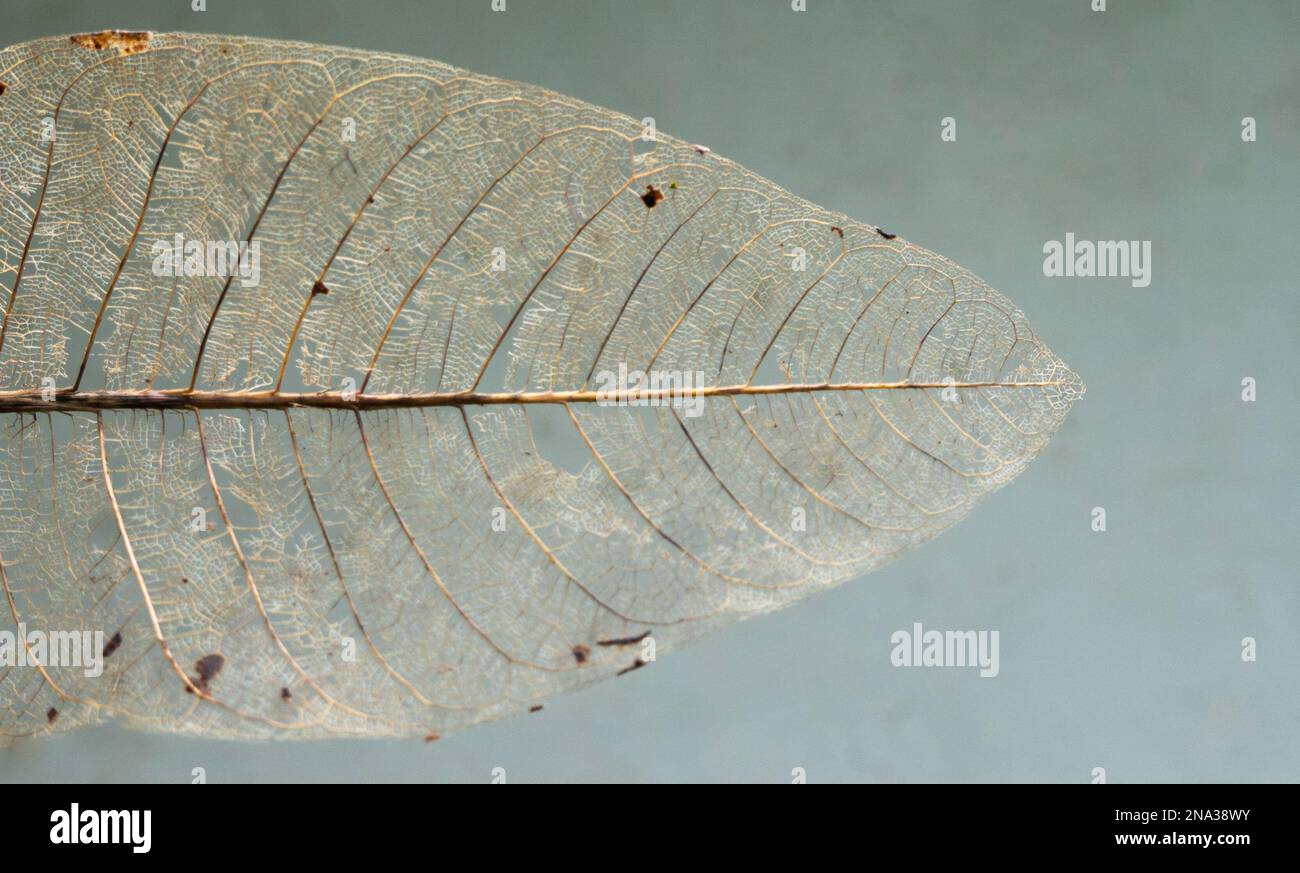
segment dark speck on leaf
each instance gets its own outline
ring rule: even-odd
[[[431,732],[425,735],[424,740],[427,743],[434,742],[440,739],[440,734],[436,732]]]
[[[885,239],[890,240],[895,239],[897,235],[887,232],[880,228],[876,228],[876,232]]]
[[[288,702],[292,699],[292,694],[290,690],[286,687],[282,687],[280,691],[280,696],[281,700]]]
[[[326,295],[329,293],[329,289],[321,281],[317,280],[313,285],[311,291],[312,296],[321,295]]]
[[[102,654],[105,659],[110,656],[122,645],[123,639],[121,632],[117,632],[105,645]]]
[[[539,703],[538,705],[534,705],[529,708],[529,713],[535,713],[540,711],[545,707]]]
[[[837,226],[832,226],[831,231],[835,233],[842,239],[844,238],[844,232],[842,228]]]
[[[647,185],[645,193],[640,196],[647,208],[654,208],[657,204],[663,200],[665,196],[661,190],[653,185]]]
[[[616,675],[621,676],[646,666],[647,662],[641,658],[637,658],[631,665],[618,671]]]
[[[4,82],[0,82],[0,97],[4,94],[7,88]]]
[[[615,646],[619,647],[623,646],[632,645],[641,641],[650,635],[650,631],[648,630],[636,636],[607,639],[598,641],[596,645],[603,646]]]
[[[57,720],[60,714],[58,708],[50,707],[46,713],[47,723],[52,724]]]
[[[577,663],[581,664],[586,662],[590,656],[591,650],[588,646],[580,644],[572,647],[572,653]]]

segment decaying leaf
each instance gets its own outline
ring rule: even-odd
[[[0,630],[0,732],[7,737],[63,731],[114,717],[140,728],[224,737],[438,736],[483,720],[532,711],[549,695],[644,666],[679,643],[866,573],[942,531],[1029,464],[1083,387],[1035,336],[1013,304],[962,268],[895,235],[813,206],[703,148],[660,134],[647,142],[637,121],[554,93],[411,58],[258,39],[180,34],[105,34],[37,40],[0,53],[0,291]]]

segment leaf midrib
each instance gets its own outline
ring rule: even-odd
[[[191,390],[55,392],[53,399],[45,399],[49,394],[38,390],[0,392],[0,413],[12,413],[122,409],[156,410],[179,409],[271,409],[314,408],[348,410],[531,404],[565,404],[632,405],[689,397],[722,397],[801,393],[953,389],[1015,388],[1032,389],[1067,385],[1064,380],[919,382],[903,380],[895,381],[828,383],[735,384],[686,389],[656,389],[617,391],[573,390],[517,392],[445,392],[366,394],[344,392],[210,391]]]

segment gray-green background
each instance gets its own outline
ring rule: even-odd
[[[812,781],[1012,780],[1086,782],[1103,766],[1109,781],[1300,781],[1300,590],[1297,586],[1300,413],[1297,396],[1300,103],[1300,3],[1111,0],[1100,14],[1085,0],[884,3],[811,0],[800,14],[785,0],[677,2],[509,0],[506,13],[491,13],[488,0],[440,2],[208,0],[208,12],[192,13],[189,0],[3,0],[0,43],[109,27],[236,33],[306,40],[431,57],[488,74],[537,83],[637,117],[653,115],[662,130],[707,145],[813,201],[893,230],[972,269],[1024,308],[1035,330],[1088,382],[1088,393],[1031,469],[951,531],[890,567],[782,612],[746,622],[621,679],[551,701],[542,714],[478,727],[435,743],[371,741],[254,745],[143,735],[108,727],[0,751],[0,781],[189,780],[192,767],[205,767],[209,781],[486,781],[498,765],[515,781],[720,780],[787,781],[796,766]],[[935,628],[1000,630],[1001,675],[981,680],[973,670],[891,668],[889,634],[917,620]],[[1080,238],[1152,240],[1152,285],[1134,289],[1127,279],[1045,279],[1041,246],[1072,231]],[[1241,118],[1257,118],[1258,142],[1241,142]],[[957,142],[940,142],[942,117],[957,119]],[[1242,637],[1258,639],[1258,662],[1242,662]],[[1092,507],[1107,508],[1108,531],[1090,530]],[[1241,402],[1244,376],[1258,380],[1258,402]]]

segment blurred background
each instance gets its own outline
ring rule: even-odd
[[[247,744],[155,736],[105,727],[0,751],[0,781],[186,781],[202,766],[209,781],[489,781],[496,766],[512,781],[787,781],[801,767],[810,781],[1092,781],[1099,766],[1109,782],[1300,781],[1300,566],[1297,235],[1300,219],[1300,4],[1285,2],[1112,2],[1100,13],[1086,0],[867,2],[807,0],[807,12],[792,11],[789,0],[682,2],[511,0],[497,13],[489,0],[296,0],[209,0],[201,13],[187,0],[5,0],[3,42],[106,28],[203,31],[285,38],[430,57],[482,73],[535,83],[657,124],[667,132],[708,146],[813,202],[890,229],[969,268],[1021,305],[1037,333],[1085,379],[1089,389],[1038,461],[953,530],[891,566],[786,610],[740,624],[618,680],[550,701],[542,714],[478,727],[431,744],[401,741]],[[970,669],[892,668],[890,634],[913,626],[1000,631],[1000,675],[986,680]],[[1151,285],[1135,289],[1128,278],[1045,278],[1042,246],[1071,232],[1085,240],[1151,240]],[[1242,142],[1243,117],[1256,118],[1257,142]],[[1258,661],[1242,660],[1242,638],[1257,640]],[[1106,508],[1107,531],[1092,531],[1093,507]],[[942,118],[956,120],[956,141],[940,140]],[[1244,377],[1256,379],[1257,401],[1241,399]]]

